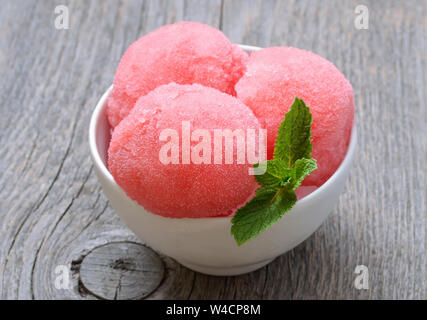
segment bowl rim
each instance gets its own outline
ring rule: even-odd
[[[100,116],[106,107],[106,101],[114,85],[111,85],[104,93],[98,102],[91,116],[89,128],[89,143],[91,155],[95,165],[99,170],[99,171],[108,181],[112,185],[116,188],[121,189],[121,188],[115,181],[113,177],[102,160],[97,145],[96,136]],[[301,199],[297,201],[294,207],[301,206],[310,201],[334,183],[347,167],[351,164],[357,143],[357,131],[356,120],[354,117],[350,140],[347,149],[346,155],[335,172],[319,187],[317,189]],[[209,220],[216,219],[214,220],[221,219],[231,220],[232,216],[228,216],[224,217],[180,218],[181,219],[201,221],[205,219]],[[244,50],[251,51],[256,51],[263,48],[239,44],[238,46]],[[144,211],[148,211],[144,207]],[[136,202],[129,198],[132,201]]]

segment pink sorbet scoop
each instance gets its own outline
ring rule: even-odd
[[[107,113],[110,125],[114,128],[123,118],[127,116],[139,97],[146,94],[159,86],[173,82],[180,84],[191,84],[195,83],[214,88],[229,94],[235,95],[234,87],[239,78],[243,75],[248,57],[246,53],[237,46],[231,44],[227,37],[220,31],[207,25],[193,22],[182,22],[164,26],[144,36],[132,44],[123,55],[115,75],[113,90],[107,102]]]
[[[351,85],[340,71],[329,61],[311,52],[290,47],[273,47],[254,52],[250,56],[245,75],[238,81],[236,88],[237,98],[253,110],[261,125],[268,130],[268,159],[272,158],[279,125],[288,111],[295,97],[302,98],[310,108],[313,118],[312,130],[313,146],[312,157],[316,159],[319,168],[304,180],[303,185],[320,186],[334,173],[342,161],[346,153],[351,133],[354,115],[354,107],[353,90]]]
[[[130,198],[136,201],[149,211],[166,217],[177,218],[189,217],[193,218],[227,216],[234,213],[237,208],[243,205],[252,197],[257,186],[254,176],[248,174],[248,168],[252,166],[247,163],[237,164],[237,146],[233,152],[234,160],[232,164],[225,164],[225,154],[221,164],[215,164],[213,152],[210,163],[195,164],[192,157],[190,163],[185,164],[183,157],[183,145],[186,140],[183,129],[183,123],[191,123],[191,135],[198,129],[207,130],[212,138],[216,129],[244,130],[251,128],[258,132],[259,122],[250,109],[234,97],[214,89],[196,84],[192,85],[180,85],[172,83],[157,88],[139,99],[131,112],[114,130],[108,153],[108,167],[115,180],[124,190]],[[179,163],[164,164],[161,157],[161,149],[169,142],[180,149]],[[174,131],[178,133],[180,140],[176,141],[168,138],[163,140],[159,137]],[[191,148],[193,149],[201,139],[192,139]],[[214,150],[214,138],[208,145]]]

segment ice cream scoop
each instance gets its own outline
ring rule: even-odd
[[[234,95],[234,85],[243,74],[248,57],[246,53],[237,46],[231,44],[227,37],[219,30],[204,24],[193,22],[181,22],[176,24],[166,25],[142,37],[131,45],[124,54],[116,71],[113,90],[108,100],[107,113],[110,124],[113,128],[130,112],[138,98],[159,86],[173,82],[180,84],[191,84],[196,83],[215,88],[223,92]]]
[[[317,160],[318,169],[304,180],[303,185],[312,186],[320,186],[334,173],[344,158],[350,139],[354,116],[354,107],[353,90],[351,85],[340,71],[330,62],[320,56],[308,51],[290,47],[272,47],[253,52],[250,56],[245,74],[238,82],[236,86],[237,97],[245,104],[252,109],[263,127],[267,128],[268,159],[272,158],[279,125],[290,108],[295,97],[302,99],[309,106],[313,117],[312,132],[312,142],[313,146],[312,157]]]

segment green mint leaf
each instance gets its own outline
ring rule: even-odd
[[[310,159],[302,158],[304,159],[299,159],[295,161],[294,168],[294,179],[291,184],[292,186],[292,190],[296,190],[301,184],[305,178],[315,170],[317,169],[317,161],[314,159]]]
[[[256,179],[259,185],[272,188],[278,188],[283,187],[289,184],[295,175],[294,170],[287,167],[286,162],[281,159],[275,159],[264,162],[263,164],[266,164],[266,172],[262,175],[255,175],[255,179]],[[254,167],[257,167],[261,164],[255,164]]]
[[[311,138],[311,132],[312,116],[309,109],[305,104],[303,100],[296,97],[290,109],[286,115],[284,120],[279,127],[274,152],[274,158],[277,158],[285,160],[289,168],[293,167],[296,160],[303,158],[310,158],[312,149]]]
[[[295,191],[307,176],[317,169],[317,161],[310,158],[312,150],[311,135],[312,116],[309,109],[301,99],[296,98],[280,126],[274,152],[274,159],[253,166],[266,165],[266,172],[261,175],[255,175],[255,179],[261,187],[256,192],[255,196],[242,207],[238,209],[232,220],[231,233],[239,246],[257,236],[283,217],[293,206],[297,201]]]
[[[296,202],[296,195],[294,191],[290,191],[285,188],[278,189],[273,189],[266,187],[261,187],[256,191],[256,195],[244,206],[238,209],[232,220],[232,225],[231,232],[239,246],[257,236],[283,217],[284,214],[291,209]]]

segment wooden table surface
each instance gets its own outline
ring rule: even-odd
[[[129,298],[214,299],[367,299],[426,299],[426,197],[427,1],[263,1],[241,0],[141,1],[121,0],[97,1],[1,0],[0,13],[0,299],[125,299]],[[249,274],[233,277],[214,277],[196,273],[147,248],[122,224],[105,197],[95,176],[88,149],[88,128],[90,116],[98,99],[111,83],[120,57],[129,45],[139,37],[165,24],[182,20],[200,21],[221,29],[233,42],[261,46],[286,45],[312,50],[333,62],[346,76],[354,87],[359,136],[357,157],[345,190],[337,206],[326,221],[308,240],[262,269]],[[69,10],[70,26],[66,31],[55,29],[55,6],[65,4]],[[365,4],[369,11],[369,30],[355,28],[355,6]],[[355,287],[355,267],[362,264],[368,268],[369,288],[360,290]]]

